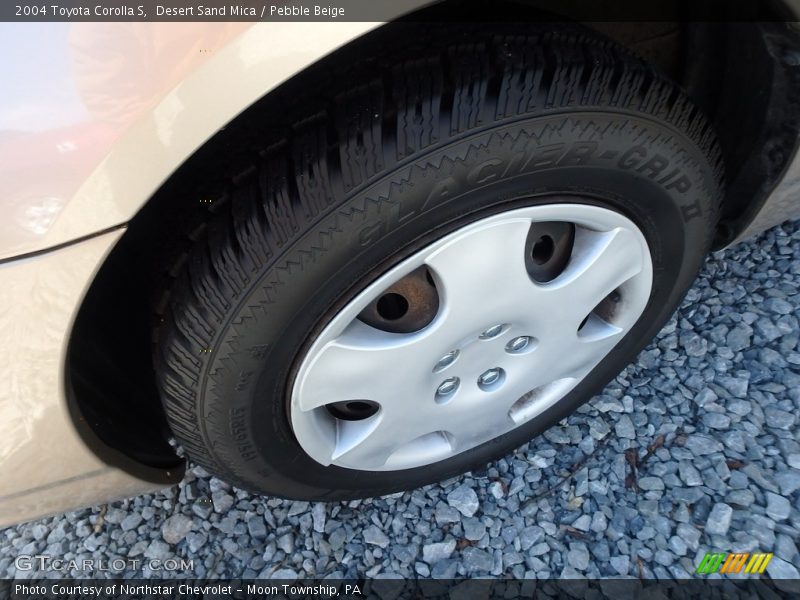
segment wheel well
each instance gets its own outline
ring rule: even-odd
[[[250,141],[288,126],[274,115],[292,115],[292,98],[308,93],[307,81],[329,79],[332,63],[346,64],[354,56],[362,56],[397,32],[397,28],[421,26],[422,19],[405,19],[414,23],[397,23],[382,27],[349,44],[288,81],[253,105],[206,143],[168,179],[129,224],[127,230],[100,269],[76,317],[67,358],[67,378],[73,412],[86,422],[110,450],[94,449],[109,462],[120,453],[148,466],[170,468],[182,460],[169,442],[170,433],[157,392],[151,359],[157,322],[167,300],[161,291],[176,272],[215,206],[212,201],[227,181],[241,175],[242,168],[257,151]],[[790,33],[781,22],[702,23],[661,21],[653,23],[585,23],[643,56],[679,82],[715,122],[729,174],[717,245],[723,245],[741,231],[773,187],[794,152],[797,135],[796,117],[790,116],[796,85],[780,58],[786,53]],[[462,3],[445,2],[427,10],[436,20],[465,13],[452,11]],[[510,12],[521,8],[508,4]]]

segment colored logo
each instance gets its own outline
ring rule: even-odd
[[[715,573],[728,574],[738,574],[742,572],[749,574],[760,574],[764,572],[773,555],[772,553],[706,553],[704,557],[696,569],[696,574],[711,574]]]

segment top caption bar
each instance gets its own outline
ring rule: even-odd
[[[395,20],[399,11],[406,13],[405,20],[438,21],[518,22],[523,21],[618,21],[669,22],[680,21],[713,22],[780,21],[796,19],[796,15],[777,11],[770,0],[468,0],[287,0],[281,3],[270,0],[245,0],[226,2],[212,0],[192,2],[137,0],[122,2],[110,0],[61,1],[45,0],[27,2],[4,0],[0,5],[0,22],[46,22],[113,21],[144,22],[223,22],[227,21],[266,22],[315,21],[319,22],[360,21],[368,22]]]

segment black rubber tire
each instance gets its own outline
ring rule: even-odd
[[[669,317],[692,282],[710,246],[721,195],[721,159],[711,126],[676,86],[650,66],[609,41],[589,34],[506,25],[429,30],[403,38],[416,40],[415,46],[384,44],[393,50],[360,49],[361,61],[350,61],[330,77],[327,89],[309,90],[293,126],[278,138],[265,133],[258,162],[229,183],[206,233],[198,238],[171,291],[155,359],[158,381],[171,428],[191,458],[209,471],[243,488],[283,497],[328,500],[373,496],[416,487],[481,466],[525,443],[585,402],[635,357]],[[510,208],[550,201],[555,194],[561,202],[580,197],[623,213],[639,225],[650,245],[654,267],[654,288],[644,315],[614,350],[569,396],[538,418],[486,444],[431,466],[392,472],[366,472],[319,465],[301,451],[286,415],[292,375],[307,344],[336,311],[371,280],[417,249],[467,222]]]

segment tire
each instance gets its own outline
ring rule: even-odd
[[[364,50],[324,90],[305,89],[307,101],[290,129],[279,136],[264,133],[257,165],[244,162],[219,199],[205,235],[198,238],[170,291],[155,358],[158,383],[171,428],[191,459],[212,473],[245,489],[282,497],[312,500],[338,500],[381,495],[424,485],[476,468],[517,448],[585,403],[638,354],[667,320],[691,284],[709,248],[721,197],[721,160],[712,128],[681,91],[647,64],[608,41],[584,32],[542,31],[508,25],[457,32],[430,30],[414,36],[418,44],[402,51]],[[406,468],[364,469],[318,462],[298,439],[294,418],[294,383],[313,344],[369,285],[447,236],[514,211],[540,211],[558,205],[571,223],[571,207],[624,220],[645,241],[652,278],[642,298],[642,308],[610,351],[556,403],[507,432],[439,460]],[[494,321],[488,314],[485,323],[469,324],[477,332]],[[355,379],[369,376],[350,363]]]

